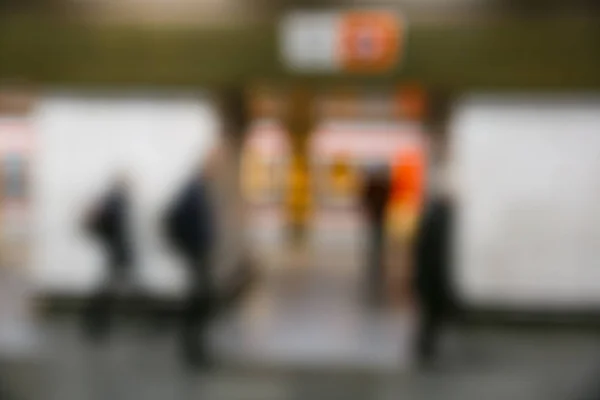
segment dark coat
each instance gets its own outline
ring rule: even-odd
[[[372,177],[367,181],[363,196],[363,206],[365,209],[370,222],[373,224],[382,224],[384,221],[386,212],[386,208],[391,194],[391,186],[388,180],[384,177]]]
[[[166,215],[167,234],[169,240],[184,257],[195,259],[204,257],[213,246],[216,238],[216,228],[214,218],[214,210],[211,203],[211,199],[206,184],[198,179],[195,179],[187,184],[171,206]]]
[[[112,266],[123,268],[132,264],[133,258],[130,233],[128,228],[128,224],[130,213],[130,203],[126,190],[115,188],[105,197],[88,222],[88,228],[94,235],[100,239],[110,257]]]
[[[442,199],[437,199],[430,202],[426,209],[417,233],[415,248],[415,284],[416,294],[421,306],[433,312],[443,312],[453,310],[458,306],[452,278],[452,260],[451,253],[454,213],[453,207],[449,201]]]

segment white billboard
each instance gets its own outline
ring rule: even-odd
[[[456,106],[452,124],[455,175],[460,197],[457,267],[458,279],[466,296],[472,303],[497,305],[559,308],[600,306],[600,98],[585,96],[530,96],[490,95],[467,97]]]
[[[77,294],[87,292],[94,287],[103,273],[105,262],[99,247],[82,229],[82,219],[86,210],[107,188],[111,180],[123,170],[131,176],[134,206],[133,221],[137,260],[140,282],[154,293],[169,295],[180,292],[184,279],[183,269],[178,267],[178,260],[168,251],[161,238],[160,223],[161,211],[212,146],[217,134],[217,120],[209,101],[183,96],[171,98],[137,97],[48,95],[41,98],[34,114],[34,127],[37,138],[37,153],[34,165],[33,183],[34,233],[33,276],[38,289],[44,292]]]

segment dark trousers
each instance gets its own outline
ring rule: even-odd
[[[431,363],[438,354],[438,347],[442,330],[448,325],[464,327],[465,324],[462,313],[452,300],[448,300],[442,304],[436,304],[434,305],[422,304],[416,344],[417,356],[420,363],[425,364]]]
[[[212,279],[208,256],[194,256],[188,258],[190,270],[190,286],[183,305],[181,324],[181,342],[184,359],[192,363],[197,363],[205,361],[207,357],[206,329],[216,305],[216,294]]]
[[[384,275],[384,256],[385,234],[384,223],[379,221],[371,222],[370,233],[370,246],[368,251],[367,266],[368,295],[370,300],[377,301],[381,299],[383,291]]]
[[[108,273],[106,279],[92,296],[85,308],[83,317],[84,323],[84,328],[88,336],[93,339],[103,339],[108,335],[111,329],[112,321],[111,315],[113,310],[117,294],[117,286],[128,279],[130,270],[129,266],[123,265],[121,261],[111,260],[108,267]]]
[[[445,318],[444,312],[440,309],[429,307],[422,307],[417,335],[417,355],[420,362],[423,363],[431,362],[437,352],[437,347],[439,339],[439,334]]]

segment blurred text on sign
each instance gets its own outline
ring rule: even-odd
[[[298,72],[344,72],[377,73],[386,72],[397,66],[402,57],[403,39],[406,33],[406,25],[400,13],[389,11],[370,11],[331,12],[293,12],[283,19],[280,27],[282,60],[287,67]]]

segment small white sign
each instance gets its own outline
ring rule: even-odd
[[[326,13],[294,12],[283,18],[280,26],[281,52],[284,63],[288,69],[319,72],[333,71],[339,69],[339,62],[337,54],[339,24],[340,26],[340,13]]]

